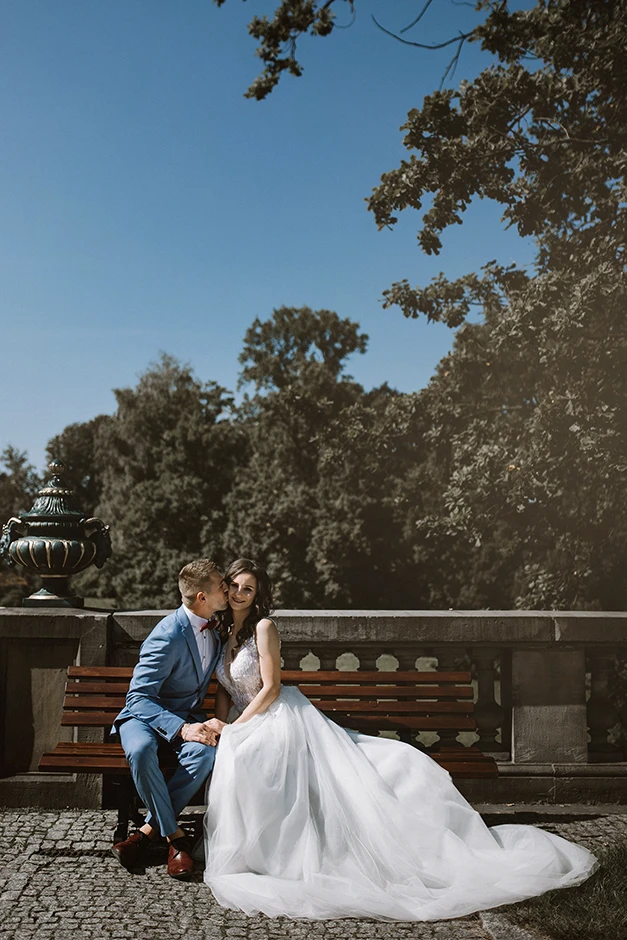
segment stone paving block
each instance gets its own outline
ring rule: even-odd
[[[0,857],[2,914],[0,918],[0,937],[4,940],[494,940],[485,924],[497,924],[494,916],[483,923],[479,914],[455,920],[432,923],[388,923],[364,920],[298,921],[252,917],[220,908],[203,883],[200,870],[191,882],[180,883],[166,877],[163,850],[154,851],[145,875],[134,876],[122,869],[110,853],[110,842],[115,823],[115,813],[104,811],[46,811],[0,810]],[[627,840],[627,814],[594,814],[590,811],[557,817],[540,812],[529,821],[587,845],[593,851],[619,839]],[[184,816],[184,825],[191,829],[200,820]]]

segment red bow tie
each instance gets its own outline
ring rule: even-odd
[[[213,617],[208,621],[200,628],[200,633],[208,629],[213,629],[217,626],[218,622],[217,618]]]

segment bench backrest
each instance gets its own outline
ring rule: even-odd
[[[315,671],[283,670],[282,683],[297,686],[314,704],[338,723],[359,730],[380,730],[437,731],[449,729],[472,732],[476,726],[473,711],[473,692],[470,673],[461,671],[451,672]],[[71,666],[69,670],[61,724],[67,726],[109,727],[125,703],[125,698],[133,671],[132,667],[93,667]],[[214,705],[216,682],[211,680],[203,706],[211,715]]]

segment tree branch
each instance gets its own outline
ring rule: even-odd
[[[400,30],[401,34],[406,32],[418,24],[418,23],[426,12],[433,1],[434,0],[428,0],[424,6],[419,14],[412,22],[402,29]]]
[[[371,18],[377,27],[385,33],[403,44],[419,48],[430,50],[437,50],[465,40],[471,37],[475,31],[473,30],[467,33],[460,33],[459,37],[453,38],[441,43],[431,44],[423,44],[408,40],[382,26],[373,14]]]

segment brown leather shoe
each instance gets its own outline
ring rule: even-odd
[[[138,831],[125,840],[113,845],[111,850],[113,854],[124,868],[130,871],[145,868],[151,839],[143,833]]]
[[[191,855],[191,846],[186,838],[181,837],[172,841],[169,846],[167,869],[168,875],[179,880],[187,880],[193,871],[194,865]]]

